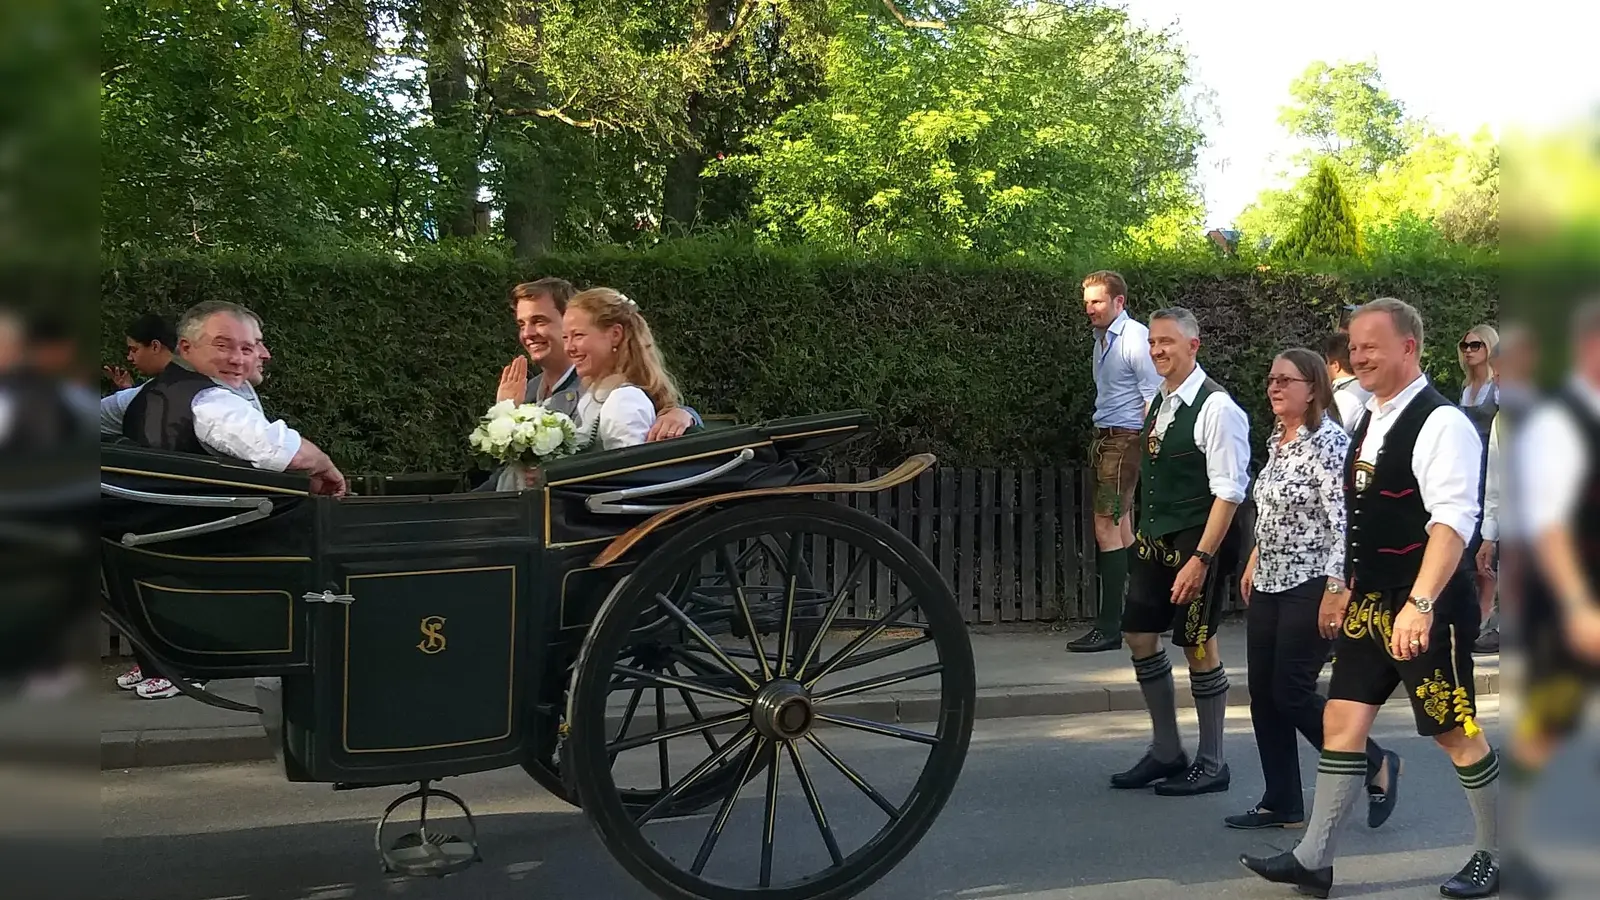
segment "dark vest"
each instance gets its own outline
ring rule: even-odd
[[[1600,420],[1583,398],[1579,397],[1572,388],[1568,388],[1559,395],[1559,402],[1565,405],[1582,433],[1588,461],[1588,472],[1578,491],[1579,500],[1572,532],[1577,543],[1581,566],[1591,590],[1600,597]]]
[[[198,454],[212,454],[195,436],[192,403],[198,392],[220,386],[214,379],[172,362],[144,386],[128,406],[123,421],[123,435],[139,446],[155,449]]]
[[[1144,449],[1141,465],[1141,533],[1152,539],[1206,524],[1213,503],[1206,457],[1195,441],[1194,433],[1200,410],[1211,394],[1225,391],[1208,377],[1197,392],[1192,403],[1181,405],[1160,441],[1154,435],[1154,425],[1165,398],[1158,393],[1146,418],[1143,431]]]
[[[1427,527],[1430,520],[1413,467],[1413,452],[1422,427],[1436,408],[1453,405],[1430,384],[1411,400],[1390,429],[1372,466],[1358,462],[1360,449],[1371,424],[1372,414],[1364,414],[1353,435],[1346,465],[1345,486],[1348,523],[1347,548],[1347,582],[1362,592],[1410,588],[1418,575],[1429,538]]]

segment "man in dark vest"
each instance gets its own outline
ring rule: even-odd
[[[1250,452],[1248,417],[1221,386],[1209,378],[1196,360],[1201,338],[1198,323],[1190,311],[1174,308],[1156,312],[1150,320],[1148,341],[1155,370],[1164,379],[1143,424],[1139,522],[1130,569],[1130,591],[1120,623],[1152,722],[1153,739],[1145,755],[1130,769],[1111,778],[1113,788],[1136,789],[1155,784],[1155,793],[1168,796],[1187,796],[1227,790],[1231,781],[1222,746],[1228,682],[1215,635],[1241,543],[1233,515],[1248,489]],[[1160,637],[1170,628],[1174,645],[1184,648],[1199,722],[1200,744],[1192,766],[1187,758],[1177,727],[1174,676]]]
[[[1478,527],[1481,439],[1467,415],[1433,387],[1419,369],[1424,337],[1421,316],[1408,303],[1385,297],[1356,309],[1349,326],[1352,364],[1365,389],[1373,395],[1354,428],[1346,473],[1348,598],[1343,616],[1331,612],[1320,625],[1325,636],[1335,637],[1335,658],[1313,806],[1305,836],[1293,851],[1266,858],[1243,856],[1240,862],[1264,878],[1325,898],[1333,880],[1334,837],[1367,781],[1365,743],[1378,711],[1399,685],[1404,684],[1419,734],[1433,738],[1452,760],[1476,822],[1475,851],[1464,867],[1439,889],[1445,897],[1486,897],[1498,893],[1499,879],[1496,812],[1498,759],[1475,720],[1472,647],[1479,628],[1476,588],[1465,548]]]
[[[269,421],[260,409],[239,393],[254,370],[259,337],[253,314],[236,304],[210,300],[189,309],[178,322],[178,355],[168,367],[140,388],[123,415],[122,435],[140,446],[180,452],[215,455],[271,471],[297,471],[310,475],[312,492],[339,495],[347,493],[345,478],[322,450],[280,421]]]
[[[1526,834],[1526,808],[1536,779],[1562,744],[1578,730],[1586,703],[1600,682],[1600,298],[1580,306],[1572,319],[1573,375],[1557,394],[1532,413],[1512,446],[1509,472],[1513,472],[1527,554],[1520,579],[1520,625],[1527,663],[1522,710],[1510,744],[1505,883],[1520,897],[1548,896],[1549,884],[1533,869],[1521,847]]]

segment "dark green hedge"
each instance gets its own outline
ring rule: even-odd
[[[850,463],[884,464],[927,449],[949,464],[1028,466],[1081,459],[1093,405],[1089,331],[1080,304],[1082,271],[961,261],[839,260],[729,246],[688,245],[632,255],[614,251],[517,263],[494,256],[307,260],[257,257],[113,258],[103,265],[102,316],[106,361],[121,359],[124,323],[146,309],[176,314],[192,303],[217,297],[242,302],[263,316],[274,358],[263,394],[270,410],[323,445],[348,472],[445,471],[470,465],[465,437],[475,418],[492,402],[499,371],[519,350],[504,296],[511,283],[546,275],[621,289],[641,304],[693,406],[752,420],[853,407],[876,410],[886,428],[875,441],[851,447]],[[1125,263],[1133,310],[1142,317],[1163,304],[1191,307],[1203,325],[1202,363],[1246,405],[1260,442],[1268,425],[1262,385],[1271,357],[1283,347],[1312,342],[1336,325],[1342,304],[1390,294],[1418,304],[1428,321],[1428,371],[1449,385],[1460,383],[1453,345],[1470,325],[1494,317],[1498,272],[1487,262],[1433,261],[1338,273],[1297,273],[1204,259]]]

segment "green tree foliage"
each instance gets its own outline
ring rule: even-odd
[[[1312,148],[1305,161],[1328,158],[1351,170],[1369,174],[1404,153],[1409,143],[1408,127],[1403,105],[1388,93],[1375,61],[1370,60],[1332,65],[1317,60],[1289,85],[1294,104],[1281,109],[1280,121],[1293,135],[1309,142]]]
[[[1025,6],[1004,0],[968,3],[946,29],[907,29],[893,19],[837,14],[837,31],[827,47],[825,92],[749,136],[750,152],[733,157],[713,171],[746,176],[755,183],[754,223],[769,240],[853,251],[970,251],[985,255],[1049,255],[1115,245],[1134,227],[1180,210],[1198,225],[1192,176],[1202,134],[1181,93],[1190,81],[1186,62],[1164,35],[1141,31],[1119,11],[1091,6]]]
[[[110,0],[104,9],[101,105],[103,234],[108,244],[274,248],[379,238],[404,225],[384,211],[407,217],[390,200],[415,191],[416,154],[394,141],[393,118],[367,78],[374,52],[360,21],[353,24],[312,4],[226,0],[205,4]]]
[[[1296,222],[1281,241],[1272,246],[1274,256],[1281,259],[1298,260],[1325,258],[1357,258],[1363,253],[1361,234],[1352,207],[1331,164],[1324,162],[1317,167],[1314,184]]]

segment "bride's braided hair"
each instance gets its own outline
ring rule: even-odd
[[[635,302],[618,291],[608,288],[591,288],[578,293],[568,301],[568,309],[577,308],[586,312],[600,330],[608,329],[613,325],[621,325],[623,337],[617,351],[616,374],[629,383],[638,387],[648,395],[659,413],[681,405],[681,396],[673,378],[667,369],[650,327]]]

